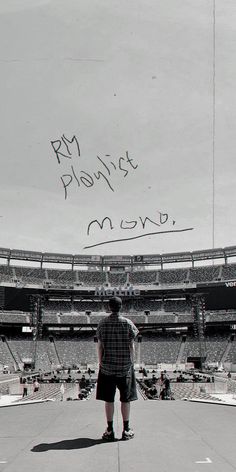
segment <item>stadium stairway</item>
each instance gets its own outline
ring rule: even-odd
[[[189,384],[173,383],[172,382],[171,387],[172,394],[175,400],[179,400],[195,398],[209,400],[222,401],[221,399],[216,396],[212,395],[209,394],[203,391],[204,389],[204,383],[202,386],[202,391],[198,388],[193,384]]]
[[[194,384],[188,383],[171,383],[171,389],[172,399],[175,400],[197,399],[202,400],[210,400],[220,402],[223,400],[215,395],[213,395],[208,393],[204,391],[206,385],[202,383],[200,388]],[[145,392],[142,388],[138,381],[137,386],[139,395],[139,399],[150,400],[159,400],[158,395],[153,398],[148,397]]]
[[[183,339],[183,337],[181,343],[180,348],[176,362],[178,364],[182,363],[183,356],[185,349],[186,338],[184,341]]]
[[[228,393],[231,393],[236,395],[236,381],[231,379],[230,378],[227,382],[227,389]]]
[[[23,401],[46,400],[46,399],[61,400],[61,396],[60,388],[62,384],[40,384],[39,390],[36,392],[32,392],[20,400],[22,402]],[[63,395],[64,400],[68,399],[66,398],[78,399],[78,397],[79,389],[78,384],[68,384],[64,383],[63,386],[64,384],[65,391]],[[17,403],[19,400],[17,400],[17,401],[13,403]]]
[[[232,341],[231,337],[230,337],[227,344],[224,352],[220,360],[220,363],[223,364],[226,360],[230,351],[231,350],[233,341]]]

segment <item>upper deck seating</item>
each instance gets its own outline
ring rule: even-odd
[[[46,273],[44,269],[33,267],[24,267],[16,266],[12,268],[15,273],[15,277],[19,280],[24,283],[33,284],[42,284],[46,279]]]
[[[217,280],[219,277],[220,271],[220,267],[222,266],[205,266],[201,267],[195,267],[190,269],[190,282],[195,282],[195,283],[211,281]]]
[[[0,265],[0,282],[11,282],[14,277],[14,273],[11,266],[4,265]]]
[[[223,265],[222,272],[221,276],[223,280],[228,280],[232,279],[235,280],[236,278],[236,264],[226,264],[228,265]]]
[[[104,285],[106,282],[106,273],[101,271],[77,271],[78,282],[80,282],[85,286],[97,286]]]
[[[68,284],[72,284],[76,282],[76,276],[75,271],[69,270],[61,270],[51,269],[47,269],[47,271],[48,279],[56,282],[57,283]]]
[[[171,269],[166,270],[164,269],[159,271],[159,283],[162,284],[178,284],[183,283],[186,281],[188,273],[188,269]]]
[[[129,283],[132,285],[139,285],[152,284],[156,282],[157,280],[157,272],[152,270],[149,270],[145,271],[129,272]]]
[[[121,273],[109,272],[108,275],[108,282],[109,282],[111,286],[123,286],[127,284],[127,273]]]

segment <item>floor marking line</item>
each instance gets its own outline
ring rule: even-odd
[[[212,463],[212,460],[210,458],[206,458],[206,460],[204,461],[196,461],[194,462],[199,464],[201,463],[202,464],[207,464]]]

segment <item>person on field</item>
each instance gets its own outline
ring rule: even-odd
[[[121,411],[123,422],[122,440],[126,440],[134,438],[134,431],[129,427],[130,409],[130,402],[138,399],[137,395],[136,382],[134,368],[134,341],[138,333],[138,330],[132,321],[120,315],[120,311],[122,306],[122,300],[118,297],[112,297],[109,301],[110,315],[99,322],[97,329],[99,370],[97,383],[96,398],[105,402],[105,409],[107,424],[107,428],[102,437],[104,440],[111,441],[115,440],[115,436],[113,428],[114,404],[116,389],[120,392]]]

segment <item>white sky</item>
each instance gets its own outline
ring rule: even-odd
[[[213,0],[66,0],[43,1],[29,0],[0,0],[0,89],[1,143],[0,168],[0,247],[79,254],[137,254],[170,252],[211,248],[213,244],[212,192],[213,188],[213,57]],[[236,120],[236,4],[235,0],[216,0],[215,75],[215,247],[235,245],[236,221],[235,174]],[[80,145],[80,158],[76,153],[76,141],[70,145],[71,159],[63,158],[59,164],[50,142],[61,139],[63,133],[70,141],[75,135]],[[85,247],[112,240],[131,238],[152,232],[190,229],[194,230],[156,235],[83,249]],[[101,220],[107,216],[112,220],[113,230],[106,224],[102,230],[94,224],[87,235],[87,227],[94,218]],[[140,217],[158,221],[159,211],[168,214],[168,221],[159,227],[148,221],[143,229]],[[71,164],[78,179],[86,172],[93,178],[93,186],[87,188],[80,182],[80,188],[72,173]],[[68,185],[66,201],[61,178],[62,174],[71,174],[72,182]],[[126,157],[127,150],[133,164],[120,160],[121,165],[128,173],[118,169],[119,157]],[[134,229],[120,229],[121,220],[132,222],[125,225]],[[97,156],[110,165],[107,171]],[[104,173],[98,181],[94,175],[99,171]]]

